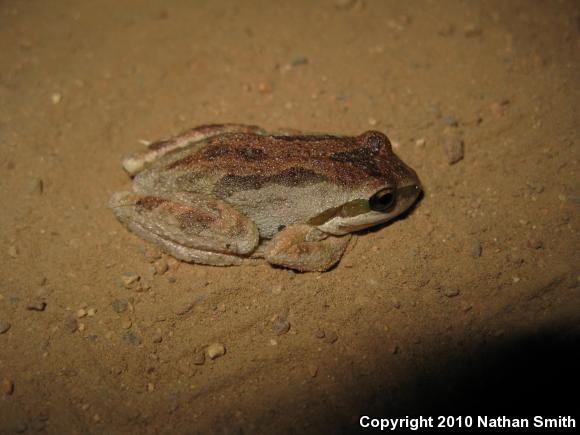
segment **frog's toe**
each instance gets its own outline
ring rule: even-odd
[[[265,249],[264,254],[266,260],[272,264],[278,265],[303,272],[314,271],[325,271],[331,268],[339,261],[347,246],[350,239],[350,235],[340,237],[330,236],[323,239],[315,238],[311,241],[310,235],[312,231],[312,227],[305,225],[293,225],[287,227],[272,240]]]

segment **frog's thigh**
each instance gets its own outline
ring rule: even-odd
[[[163,251],[180,260],[192,263],[213,265],[214,266],[223,266],[238,265],[242,263],[242,257],[220,253],[199,250],[184,246],[159,236],[146,230],[141,226],[135,223],[129,223],[127,226],[130,230],[142,238],[160,247]]]
[[[140,172],[155,161],[171,151],[189,146],[195,143],[214,136],[227,133],[249,133],[264,134],[263,130],[256,126],[237,124],[213,124],[199,126],[188,130],[170,138],[152,143],[146,149],[130,155],[126,156],[122,159],[122,164],[125,170],[132,176]]]
[[[350,235],[340,237],[330,236],[321,240],[308,241],[313,230],[313,227],[306,225],[292,225],[287,227],[276,236],[267,246],[264,253],[265,258],[268,262],[301,271],[326,271],[339,261],[347,246],[350,239]]]
[[[259,241],[259,234],[256,226],[250,219],[223,201],[198,195],[188,194],[181,194],[158,196],[137,194],[130,192],[118,192],[111,197],[110,205],[117,218],[131,230],[143,238],[156,244],[175,257],[187,261],[218,265],[235,264],[239,263],[239,256],[247,256],[254,251]]]

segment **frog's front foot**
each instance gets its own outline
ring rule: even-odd
[[[282,230],[267,246],[264,252],[265,259],[270,263],[304,272],[315,271],[323,272],[329,269],[339,261],[349,242],[350,235],[338,237],[325,235],[311,225],[291,225]]]

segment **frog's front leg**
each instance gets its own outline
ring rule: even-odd
[[[247,133],[264,134],[263,130],[257,126],[230,123],[226,124],[212,124],[195,127],[170,138],[158,141],[151,144],[144,150],[125,156],[122,160],[122,165],[129,175],[133,176],[140,172],[152,163],[158,159],[171,151],[189,146],[195,143],[214,136],[227,133]]]
[[[327,271],[339,261],[347,246],[350,239],[350,235],[338,237],[326,234],[308,224],[288,226],[274,237],[266,247],[264,253],[265,259],[270,263],[301,271]]]
[[[139,236],[155,244],[174,257],[189,262],[222,266],[238,264],[255,250],[259,242],[259,234],[256,225],[247,217],[223,201],[196,194],[182,193],[161,196],[141,194],[130,192],[118,192],[113,195],[110,201],[110,206],[118,219]]]

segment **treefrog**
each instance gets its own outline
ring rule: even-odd
[[[263,258],[271,264],[300,271],[326,271],[338,263],[348,244],[351,233],[389,221],[407,210],[417,199],[421,191],[421,184],[415,171],[396,156],[386,135],[377,131],[368,131],[358,136],[341,136],[322,134],[304,134],[293,131],[269,133],[258,127],[234,124],[217,124],[196,127],[174,137],[151,144],[146,150],[123,158],[123,167],[133,177],[132,190],[112,194],[109,204],[116,217],[138,236],[155,244],[170,255],[187,262],[223,266],[240,264],[245,258]]]

